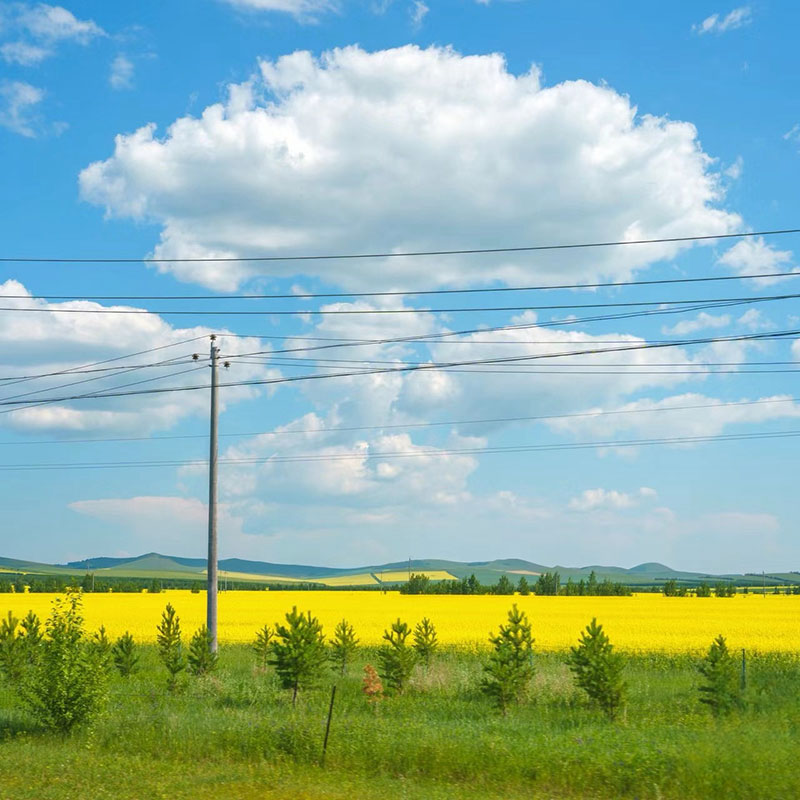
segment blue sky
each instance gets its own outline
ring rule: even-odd
[[[796,228],[800,154],[800,107],[793,33],[800,27],[800,8],[790,2],[641,4],[626,2],[317,2],[313,0],[197,0],[167,3],[0,3],[0,256],[179,259],[455,249],[690,236]],[[124,367],[175,357],[179,364],[102,377],[72,391],[100,391],[156,377],[139,389],[207,383],[207,364],[184,363],[217,331],[230,362],[224,381],[272,380],[359,367],[532,356],[628,345],[635,349],[460,371],[399,372],[222,389],[221,554],[275,561],[351,566],[419,556],[474,560],[516,556],[548,564],[635,563],[656,559],[680,568],[716,571],[798,569],[800,555],[793,504],[797,441],[790,437],[626,447],[615,441],[776,433],[800,429],[794,365],[800,354],[797,340],[729,340],[800,328],[798,301],[792,298],[629,318],[580,321],[615,309],[537,309],[531,306],[757,297],[797,293],[795,278],[492,294],[303,299],[304,293],[487,288],[797,271],[797,234],[579,251],[306,262],[3,263],[0,279],[3,400],[48,398],[97,373],[10,381],[114,358]],[[205,468],[181,463],[206,457],[207,391],[190,391],[32,405],[0,416],[5,556],[52,560],[150,551],[202,556],[205,542]],[[354,347],[296,352],[318,340],[360,340]],[[219,294],[280,294],[299,298],[220,300]],[[453,307],[514,307],[516,311],[428,312]],[[190,295],[201,300],[81,298]],[[646,343],[729,338],[642,350]],[[421,344],[374,342],[407,336],[427,337]],[[108,462],[136,462],[132,467],[75,468]],[[66,465],[57,469],[17,469],[18,465]],[[150,314],[94,314],[112,308]],[[533,445],[557,449],[493,452]],[[213,316],[201,310],[259,312]]]

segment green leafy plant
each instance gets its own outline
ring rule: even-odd
[[[337,625],[334,631],[334,636],[331,642],[331,659],[338,670],[343,676],[345,674],[347,665],[351,660],[356,650],[359,641],[356,636],[353,626],[348,623],[346,619],[342,619]]]
[[[410,626],[398,618],[384,633],[382,638],[387,643],[379,649],[378,656],[380,665],[379,674],[390,692],[401,693],[404,689],[413,671],[417,658],[416,652],[406,642],[411,632]]]
[[[167,687],[170,691],[174,691],[178,685],[178,676],[186,667],[186,663],[181,636],[180,620],[171,604],[167,604],[160,623],[157,627],[157,644],[160,657],[168,673]]]
[[[195,633],[190,640],[188,655],[188,666],[189,672],[196,676],[201,676],[214,672],[218,665],[218,654],[212,650],[212,635],[206,626],[202,625]]]
[[[591,622],[582,633],[577,646],[571,648],[568,664],[578,686],[586,692],[592,702],[613,719],[624,702],[626,686],[622,678],[624,663],[622,656],[615,652],[607,635],[594,617]]]
[[[261,629],[256,632],[256,638],[253,645],[253,649],[257,656],[260,665],[262,669],[266,669],[268,665],[271,651],[271,641],[274,635],[274,631],[266,623]]]
[[[506,625],[501,625],[497,635],[490,635],[489,640],[493,647],[488,663],[484,668],[484,678],[481,684],[482,689],[505,715],[509,705],[522,699],[535,672],[532,660],[533,637],[527,615],[514,604],[508,614],[508,621]]]
[[[95,649],[84,634],[80,593],[68,592],[65,598],[57,598],[46,624],[47,635],[41,646],[41,655],[32,667],[30,677],[22,684],[21,697],[32,713],[45,727],[67,733],[75,725],[89,721],[101,708],[106,698],[106,672]]]
[[[417,656],[424,664],[427,668],[432,657],[438,649],[438,639],[436,630],[434,624],[425,616],[415,627],[413,648]]]
[[[126,631],[123,635],[118,638],[111,649],[111,653],[114,665],[121,676],[128,677],[134,674],[138,669],[139,657],[134,640],[131,634]]]
[[[305,614],[300,613],[295,605],[285,616],[286,624],[276,625],[275,637],[272,643],[270,663],[275,669],[283,688],[292,690],[292,703],[295,704],[299,690],[313,685],[320,678],[328,657],[322,627],[317,618],[313,617],[310,611]]]
[[[729,713],[742,706],[742,693],[735,659],[728,649],[726,639],[720,634],[712,643],[705,657],[698,666],[698,670],[705,680],[699,688],[701,694],[700,701],[710,707],[714,715],[718,716]]]

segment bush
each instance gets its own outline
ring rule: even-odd
[[[742,696],[736,661],[729,651],[724,637],[720,634],[714,641],[704,659],[698,666],[698,670],[706,681],[698,688],[701,694],[700,701],[710,707],[715,716],[726,714],[742,706]]]
[[[319,680],[328,657],[322,627],[317,618],[312,617],[310,610],[306,615],[299,613],[296,606],[285,616],[287,625],[277,624],[275,638],[271,646],[272,656],[269,663],[274,666],[284,689],[292,689],[292,703],[295,704],[299,689],[311,686]]]
[[[508,614],[508,624],[500,626],[498,634],[494,636],[490,635],[489,640],[493,647],[489,662],[484,668],[485,676],[480,687],[494,702],[505,715],[509,705],[522,699],[535,672],[532,662],[532,654],[533,640],[527,615],[514,604]]]
[[[334,632],[334,636],[331,642],[331,659],[342,675],[345,674],[347,664],[355,653],[358,642],[352,625],[348,623],[346,619],[342,619],[337,625]]]
[[[195,633],[190,640],[188,656],[188,669],[193,675],[198,676],[209,674],[217,669],[218,661],[218,654],[212,650],[212,637],[206,625],[202,625]]]
[[[7,617],[0,622],[0,671],[11,683],[17,683],[22,677],[25,665],[25,656],[22,638],[18,633],[19,619],[9,611]]]
[[[73,726],[90,720],[102,707],[106,696],[106,673],[96,650],[84,635],[80,594],[69,591],[65,598],[57,598],[46,624],[47,636],[42,643],[40,656],[32,667],[29,679],[23,683],[21,697],[33,714],[45,727],[63,732],[69,731]]]
[[[160,657],[168,672],[167,686],[170,691],[174,691],[178,685],[178,675],[186,668],[186,664],[181,637],[180,620],[171,604],[167,604],[166,608],[162,615],[162,619],[157,628],[157,643]]]
[[[414,642],[413,647],[418,658],[428,667],[431,658],[438,648],[438,639],[435,627],[429,619],[425,616],[416,626],[414,632]]]
[[[384,633],[382,638],[388,643],[382,646],[377,654],[380,664],[379,674],[390,692],[401,693],[412,673],[416,662],[416,652],[405,642],[412,631],[406,622],[402,622],[398,618]]]
[[[253,645],[253,649],[257,656],[261,667],[266,670],[268,664],[271,651],[270,644],[274,634],[273,630],[266,623],[261,629],[256,632],[256,638]]]
[[[123,677],[128,677],[134,674],[138,669],[139,656],[136,651],[136,646],[132,635],[126,631],[114,644],[111,651],[113,662],[119,674]]]
[[[568,663],[578,686],[586,692],[592,702],[599,706],[611,719],[615,717],[624,700],[626,686],[622,679],[624,664],[621,654],[615,653],[608,637],[594,617],[580,637],[578,646],[572,647]]]

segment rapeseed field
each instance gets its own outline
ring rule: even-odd
[[[731,647],[763,652],[800,652],[800,596],[743,594],[730,598],[670,598],[655,594],[640,594],[629,597],[585,597],[402,595],[396,592],[330,591],[238,591],[219,594],[220,640],[224,643],[244,643],[252,640],[258,627],[280,621],[293,604],[318,616],[328,634],[343,617],[352,623],[363,645],[379,644],[384,630],[398,616],[413,625],[425,615],[435,623],[441,644],[471,648],[487,646],[487,635],[503,622],[512,603],[516,602],[530,616],[537,649],[549,651],[563,650],[574,644],[581,630],[593,616],[598,618],[618,648],[630,652],[686,653],[702,651],[721,632]],[[128,630],[139,642],[154,642],[159,617],[167,602],[175,605],[185,633],[190,634],[205,621],[205,594],[175,589],[157,594],[87,594],[83,600],[87,629],[94,630],[103,624],[111,638]],[[43,619],[47,618],[54,595],[42,594],[0,595],[0,616],[10,611],[21,617],[31,608]]]

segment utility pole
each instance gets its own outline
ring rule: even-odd
[[[216,344],[216,335],[212,334],[210,347],[211,375],[209,479],[208,518],[207,601],[207,627],[210,637],[210,647],[212,652],[217,652],[218,646],[217,628],[218,560],[217,531],[217,467],[218,445],[218,369],[219,349]]]

